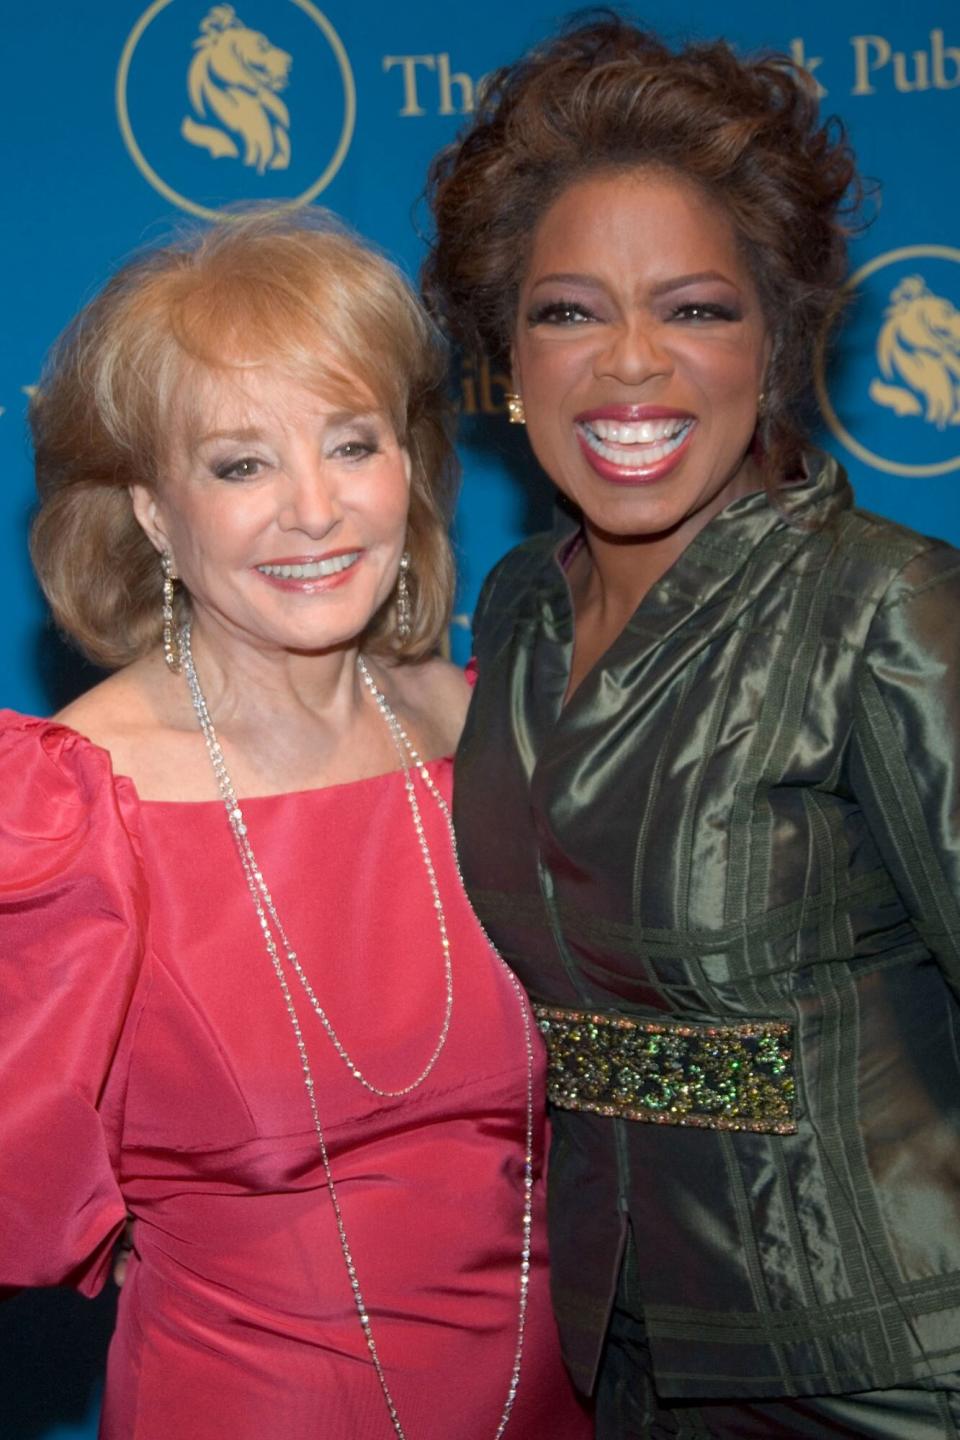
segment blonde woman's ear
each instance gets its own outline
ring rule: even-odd
[[[132,484],[128,489],[135,517],[159,555],[169,552],[169,544],[166,538],[160,518],[156,494],[150,487],[140,484]]]

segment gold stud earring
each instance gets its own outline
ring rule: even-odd
[[[181,669],[179,638],[177,633],[174,610],[174,583],[177,579],[172,559],[168,552],[164,551],[160,557],[163,576],[162,595],[162,622],[163,626],[162,639],[165,663],[172,673],[179,674]]]
[[[508,392],[505,395],[509,424],[525,425],[526,421],[525,409],[522,397],[518,393]]]
[[[766,405],[766,392],[762,389],[757,396],[757,417],[758,421],[764,416]]]
[[[411,561],[409,552],[405,550],[401,557],[397,584],[396,607],[397,635],[401,643],[408,641],[412,632],[412,609],[409,590],[408,577]]]

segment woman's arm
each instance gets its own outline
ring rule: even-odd
[[[918,930],[960,997],[960,553],[945,545],[927,550],[899,573],[877,610],[859,667],[851,758],[851,783],[886,864]]]
[[[65,728],[11,716],[0,726],[0,783],[5,801],[0,808],[0,1126],[3,1178],[0,1188],[0,1285],[19,1286],[70,1283],[89,1295],[97,1292],[108,1274],[114,1242],[124,1227],[126,1209],[116,1177],[120,1124],[119,1101],[126,1046],[139,1004],[145,902],[139,859],[115,791],[108,756]]]

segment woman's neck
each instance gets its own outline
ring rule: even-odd
[[[268,733],[271,727],[314,722],[348,730],[366,706],[357,673],[358,644],[354,643],[320,653],[305,653],[238,637],[198,616],[191,625],[191,647],[196,671],[211,715],[218,726],[243,732]]]

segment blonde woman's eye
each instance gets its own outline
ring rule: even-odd
[[[339,458],[350,460],[361,460],[372,454],[377,453],[378,447],[374,441],[357,438],[342,442],[333,453]]]
[[[260,473],[262,462],[254,457],[241,457],[241,458],[224,462],[216,466],[214,472],[221,480],[233,480],[240,481],[253,478]]]

